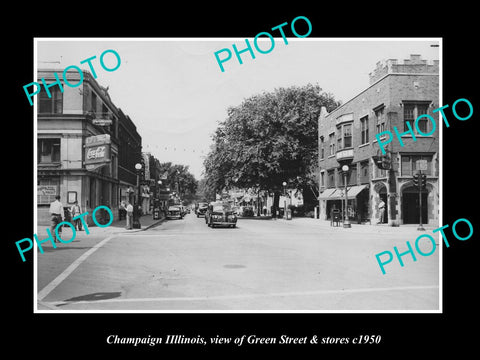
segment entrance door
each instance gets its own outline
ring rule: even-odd
[[[402,204],[403,224],[418,224],[420,215],[419,197],[418,190],[412,188],[408,188],[403,192],[402,199]],[[428,195],[426,191],[422,191],[422,223],[424,224],[428,223],[428,206],[427,199]]]

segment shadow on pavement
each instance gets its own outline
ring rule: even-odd
[[[83,301],[94,301],[111,299],[116,298],[121,296],[121,292],[98,292],[96,293],[88,294],[75,297],[69,299],[63,300],[65,303],[57,305],[58,306],[62,306],[67,305],[72,302]]]

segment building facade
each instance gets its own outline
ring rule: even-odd
[[[123,131],[121,113],[111,100],[106,88],[100,86],[88,71],[83,71],[83,83],[75,87],[65,86],[62,78],[63,92],[57,84],[49,88],[51,98],[43,89],[37,96],[37,216],[39,225],[49,223],[49,205],[59,194],[64,207],[70,207],[77,200],[83,212],[88,211],[90,215],[94,209],[100,205],[109,206],[116,219],[121,195],[120,186],[136,186],[135,179],[124,176],[125,164],[119,165],[119,158],[124,152],[124,138],[118,138]],[[61,74],[64,69],[38,69],[38,78],[49,84],[56,82],[54,73]],[[65,76],[70,84],[77,84],[81,81],[79,72],[73,70],[67,72]],[[103,215],[108,222],[108,213],[99,211],[96,215],[100,222]],[[141,145],[141,139],[137,133],[135,146]],[[94,223],[89,215],[86,220],[90,224]]]
[[[439,106],[439,61],[428,62],[417,55],[412,55],[402,62],[392,59],[377,63],[377,67],[370,75],[370,85],[363,91],[330,113],[323,108],[319,118],[319,213],[321,219],[330,219],[332,208],[347,212],[351,221],[377,223],[382,221],[395,226],[403,224],[418,224],[420,216],[419,195],[422,202],[422,224],[438,225],[439,213],[439,125],[430,136],[422,136],[414,126],[415,119],[422,114],[430,114],[438,125],[438,113],[431,112]],[[381,155],[379,145],[375,135],[388,130],[393,134],[393,141],[386,146],[390,167],[386,169],[377,166],[376,158]],[[422,173],[427,175],[427,184],[421,195],[413,183],[413,176],[420,166],[418,160],[422,160]],[[424,134],[430,133],[434,125],[423,117],[418,123],[418,128]],[[345,176],[347,184],[348,204],[345,208]],[[403,146],[395,135],[394,126],[399,130]],[[382,219],[380,205],[382,201],[386,208]],[[415,138],[408,131],[407,122],[411,124]],[[348,165],[348,172],[342,172],[342,165]]]
[[[118,171],[119,189],[119,198],[120,202],[129,202],[134,204],[138,193],[137,176],[138,174],[135,165],[142,162],[142,139],[137,130],[135,125],[129,116],[124,114],[122,110],[118,108],[119,120],[118,132],[119,144]]]

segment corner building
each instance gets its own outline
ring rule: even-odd
[[[50,87],[50,98],[43,87],[37,96],[37,224],[50,224],[49,205],[54,200],[56,195],[60,195],[63,207],[71,207],[75,200],[79,202],[83,212],[87,211],[86,222],[93,225],[91,215],[94,209],[101,205],[107,206],[111,209],[115,219],[119,216],[118,206],[128,193],[136,194],[136,176],[134,164],[141,160],[141,138],[132,122],[112,101],[108,93],[108,89],[101,86],[88,71],[83,71],[83,82],[75,87],[68,86],[60,79],[64,91],[57,84]],[[54,73],[61,75],[64,69],[38,69],[38,79],[44,78],[47,85],[56,82]],[[72,84],[77,84],[81,81],[79,72],[73,70],[66,73],[67,81]],[[108,220],[109,214],[97,214],[97,219],[103,215]]]
[[[341,168],[345,163],[350,167],[347,176],[348,213],[351,223],[369,222],[376,225],[380,220],[379,204],[381,200],[386,204],[386,208],[383,222],[394,226],[404,224],[418,224],[420,215],[419,197],[418,190],[413,184],[413,175],[417,170],[418,160],[426,160],[426,169],[421,172],[427,175],[427,184],[422,193],[422,223],[434,226],[438,225],[439,217],[439,130],[441,126],[438,113],[431,112],[439,106],[439,64],[437,60],[432,62],[421,59],[420,55],[410,55],[410,59],[400,61],[392,59],[378,62],[374,71],[369,74],[370,86],[329,114],[323,107],[319,117],[319,140],[319,213],[321,219],[330,219],[330,212],[333,207],[342,210],[345,205],[344,182],[344,175]],[[391,163],[391,170],[381,170],[375,163],[375,157],[382,154],[375,135],[388,130],[393,134],[393,139],[386,147]],[[434,125],[426,117],[417,123],[418,128],[423,134],[433,133],[428,136],[420,135],[414,125],[416,118],[422,114],[429,114],[435,119],[436,130],[432,132]],[[406,121],[410,123],[414,133],[416,142],[408,131]],[[393,127],[397,128],[404,146],[401,146]]]

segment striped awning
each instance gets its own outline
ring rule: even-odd
[[[327,189],[322,193],[319,195],[319,199],[328,200],[337,200],[344,199],[345,197],[344,188],[330,188],[332,189]],[[348,198],[352,198],[355,197],[363,190],[367,187],[366,183],[365,185],[361,185],[351,186],[347,187],[347,194]]]

